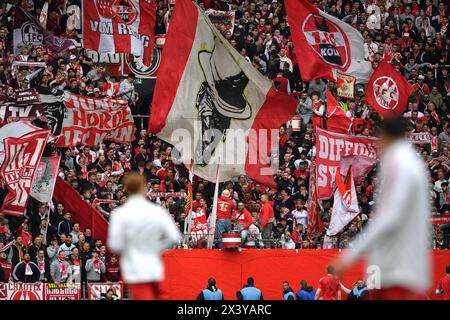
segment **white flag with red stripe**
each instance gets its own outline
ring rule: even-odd
[[[340,170],[336,170],[336,189],[334,195],[334,201],[330,223],[327,232],[327,236],[333,236],[340,232],[349,223],[358,215],[359,211],[358,202],[351,169],[351,167],[344,183],[340,174]]]
[[[156,7],[156,0],[90,0],[88,1],[83,1],[83,35],[84,47],[101,53],[116,53],[121,52],[130,53],[135,56],[142,58],[144,65],[149,66],[152,58],[154,43],[154,31]]]
[[[271,151],[278,150],[278,130],[281,125],[291,119],[295,115],[296,101],[286,94],[276,91],[271,81],[262,75],[236,51],[216,29],[199,7],[189,0],[179,0],[176,4],[171,21],[156,84],[149,125],[151,132],[157,133],[160,138],[173,144],[180,153],[181,160],[187,165],[194,159],[193,173],[210,181],[216,181],[216,164],[220,163],[220,181],[227,181],[240,174],[246,174],[253,179],[265,185],[274,185],[273,177],[274,157],[269,157]]]

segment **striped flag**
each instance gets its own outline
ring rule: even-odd
[[[353,179],[351,167],[350,167],[345,181],[343,181],[339,170],[336,171],[336,177],[335,181],[337,187],[334,194],[334,200],[330,224],[327,230],[327,236],[334,236],[341,231],[358,215],[359,211],[357,196]]]
[[[135,56],[142,58],[144,65],[150,66],[153,52],[154,42],[154,31],[156,7],[156,0],[124,0],[120,1],[110,0],[83,1],[83,25],[84,47],[102,53],[116,53],[123,52],[130,53]]]

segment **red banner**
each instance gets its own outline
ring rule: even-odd
[[[131,142],[134,138],[135,127],[133,118],[127,102],[123,100],[107,99],[99,99],[75,95],[70,95],[70,99],[64,102],[66,110],[66,115],[63,120],[61,134],[55,145],[59,147],[69,147],[82,144],[92,146],[98,146],[105,140],[110,140],[123,143]]]
[[[117,296],[119,300],[123,300],[123,293],[124,285],[121,281],[117,283],[89,283],[88,286],[88,300],[99,300],[101,296],[102,293],[105,293],[111,288],[115,289],[116,293]]]
[[[18,216],[22,216],[26,207],[31,190],[33,180],[50,132],[49,130],[37,130],[17,138],[4,138],[5,159],[0,169],[1,175],[7,186],[9,192],[5,198],[1,211],[6,214]]]
[[[450,214],[442,214],[438,215],[432,215],[430,219],[430,222],[433,224],[437,225],[450,223]]]
[[[50,283],[9,283],[0,284],[0,300],[81,300],[81,289],[80,284],[68,284],[64,283],[60,284]]]
[[[366,156],[374,159],[378,159],[378,152],[375,146],[377,139],[364,137],[347,135],[330,132],[316,127],[316,156],[317,188],[318,198],[321,199],[330,198],[333,193],[334,179],[336,172],[340,165],[341,158],[345,156]]]
[[[44,300],[81,300],[81,288],[80,284],[71,284],[63,283],[59,284],[53,283],[48,283],[45,285]]]

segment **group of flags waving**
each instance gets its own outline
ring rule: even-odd
[[[192,173],[210,181],[226,181],[243,173],[255,181],[268,186],[274,186],[273,171],[279,142],[273,143],[273,132],[294,117],[297,101],[290,95],[276,90],[271,81],[262,75],[228,43],[200,8],[192,0],[177,0],[172,16],[156,84],[149,125],[150,131],[172,144],[180,151],[180,160],[187,166],[192,166]],[[289,24],[302,79],[308,81],[321,78],[326,80],[337,81],[339,74],[354,78],[357,83],[366,84],[366,102],[383,117],[400,116],[405,110],[409,96],[414,89],[389,62],[384,59],[374,72],[370,63],[364,60],[364,40],[358,31],[338,19],[323,12],[306,0],[290,0],[285,2]],[[154,42],[153,28],[156,12],[156,2],[152,0],[128,0],[119,2],[111,0],[83,1],[83,47],[100,52],[127,52],[139,57],[144,65],[148,65],[152,57]],[[327,92],[326,117],[335,121],[329,122],[328,130],[343,134],[350,141],[352,120],[339,105],[331,93]],[[335,186],[344,208],[353,208],[355,199],[351,174],[345,174],[348,180],[343,183],[339,170],[334,170],[339,173],[327,181],[328,186]],[[217,176],[217,163],[220,163],[220,180]],[[310,211],[317,211],[317,206],[310,205]],[[316,184],[324,183],[318,175]],[[322,167],[317,162],[317,171]]]

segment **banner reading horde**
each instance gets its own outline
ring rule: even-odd
[[[319,200],[329,198],[333,195],[334,178],[336,174],[336,170],[339,168],[342,157],[347,156],[364,156],[375,159],[378,159],[378,153],[375,145],[378,139],[347,135],[330,132],[316,127],[316,148],[317,180],[317,191]]]
[[[123,100],[107,99],[98,99],[75,95],[70,95],[70,99],[64,102],[66,115],[63,119],[61,134],[55,145],[59,147],[68,147],[82,144],[92,146],[98,146],[105,140],[109,140],[124,143],[133,141],[135,129],[134,121],[129,107],[127,102]]]
[[[35,173],[45,147],[50,131],[48,130],[38,130],[25,134],[18,138],[8,138],[4,139],[5,159],[0,169],[1,175],[8,189],[8,193],[5,197],[1,211],[6,214],[18,216],[22,216],[25,210],[31,190],[31,186],[34,179]]]

